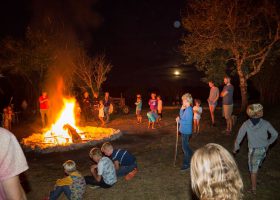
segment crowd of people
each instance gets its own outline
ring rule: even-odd
[[[216,199],[221,200],[238,200],[243,198],[243,182],[235,160],[232,155],[222,146],[218,144],[210,143],[193,152],[189,145],[190,139],[193,133],[197,134],[200,133],[200,121],[202,112],[201,101],[198,99],[193,100],[191,93],[187,93],[182,96],[182,105],[179,112],[179,116],[176,119],[182,139],[182,148],[184,155],[181,170],[182,172],[190,170],[192,189],[199,199],[208,200]],[[111,143],[107,142],[100,148],[95,147],[90,150],[89,156],[94,163],[89,169],[91,175],[83,176],[77,169],[75,161],[71,160],[66,161],[63,166],[66,177],[57,180],[55,186],[46,199],[58,199],[63,192],[68,199],[82,199],[87,185],[93,188],[112,188],[117,181],[119,177],[124,177],[128,181],[132,179],[138,172],[138,167],[136,159],[129,151],[122,149],[115,149]],[[265,157],[270,145],[274,143],[278,136],[278,132],[274,128],[269,122],[263,119],[263,106],[259,103],[249,105],[246,111],[249,119],[244,122],[240,128],[237,135],[232,153],[236,154],[240,148],[240,144],[247,133],[248,145],[248,164],[251,177],[251,188],[247,191],[256,195],[257,187],[257,173]],[[27,199],[19,181],[18,175],[28,169],[27,163],[21,148],[13,134],[4,128],[0,128],[0,146],[1,144],[0,157],[2,161],[0,164],[0,199]],[[227,135],[231,134],[233,126],[233,120],[232,116],[233,108],[233,95],[234,87],[231,85],[229,77],[225,77],[224,80],[225,85],[221,93],[212,81],[209,81],[210,92],[208,101],[211,118],[211,125],[216,127],[215,118],[215,110],[219,97],[223,97],[223,113],[227,124],[225,132]],[[91,117],[92,113],[87,113],[88,110],[93,108],[94,112],[103,125],[110,120],[110,108],[111,103],[109,93],[105,93],[104,99],[99,99],[97,94],[94,95],[94,104],[92,105],[89,99],[89,95],[86,91],[83,96],[82,107],[85,114],[85,118]],[[148,120],[148,128],[155,129],[155,123],[160,125],[163,115],[163,103],[160,96],[151,92],[151,97],[148,103],[150,109],[147,114]],[[48,116],[49,101],[46,93],[43,93],[39,100],[40,102],[40,110],[42,117],[42,124],[46,126],[45,116]],[[141,95],[137,94],[135,103],[137,123],[142,123],[142,102]]]

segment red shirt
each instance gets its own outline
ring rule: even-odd
[[[47,95],[46,97],[40,96],[39,99],[40,105],[40,109],[49,109],[49,101]]]

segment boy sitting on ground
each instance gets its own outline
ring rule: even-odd
[[[68,160],[63,164],[64,170],[67,176],[65,178],[59,179],[56,181],[55,188],[54,190],[50,192],[50,196],[49,198],[50,200],[54,200],[58,199],[62,192],[65,194],[68,200],[79,200],[83,199],[83,195],[85,191],[85,188],[86,184],[84,178],[81,174],[81,173],[76,170],[76,165],[74,161],[70,160]]]
[[[111,143],[107,142],[103,144],[101,149],[104,154],[109,157],[113,160],[114,164],[117,174],[117,176],[125,176],[125,179],[128,180],[132,179],[136,174],[137,172],[137,167],[136,158],[131,154],[128,151],[120,149],[113,149],[113,147]]]
[[[97,164],[92,165],[90,171],[91,169],[92,176],[85,176],[86,185],[87,184],[104,188],[109,188],[113,186],[117,181],[116,171],[115,170],[113,162],[107,157],[103,156],[101,150],[98,148],[92,148],[89,155],[91,159],[97,163]]]

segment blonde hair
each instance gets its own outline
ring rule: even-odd
[[[89,155],[92,159],[93,156],[98,156],[102,157],[102,153],[100,149],[98,148],[92,148],[90,151]]]
[[[237,166],[233,158],[227,150],[221,146],[213,143],[209,143],[196,151],[193,156],[191,160],[191,185],[193,190],[200,199],[207,200],[237,200],[242,199],[242,195],[243,183]]]
[[[102,145],[101,150],[103,153],[105,149],[108,149],[113,150],[113,147],[111,143],[110,142],[106,142]]]
[[[263,116],[263,106],[260,104],[252,104],[248,106],[246,111],[249,117],[252,118],[259,118]]]
[[[190,93],[188,93],[184,94],[182,97],[181,96],[182,100],[187,100],[188,103],[192,104],[193,103],[193,99]]]
[[[72,160],[67,160],[67,161],[63,163],[63,166],[66,172],[71,172],[76,171],[76,163]]]

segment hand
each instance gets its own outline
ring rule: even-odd
[[[238,151],[234,150],[232,152],[235,156],[237,152]]]
[[[91,169],[96,169],[97,167],[97,165],[95,164],[91,166]]]
[[[179,117],[180,116],[176,117],[176,122],[179,123],[180,119]]]
[[[181,109],[186,109],[186,106],[184,105],[182,105]]]

